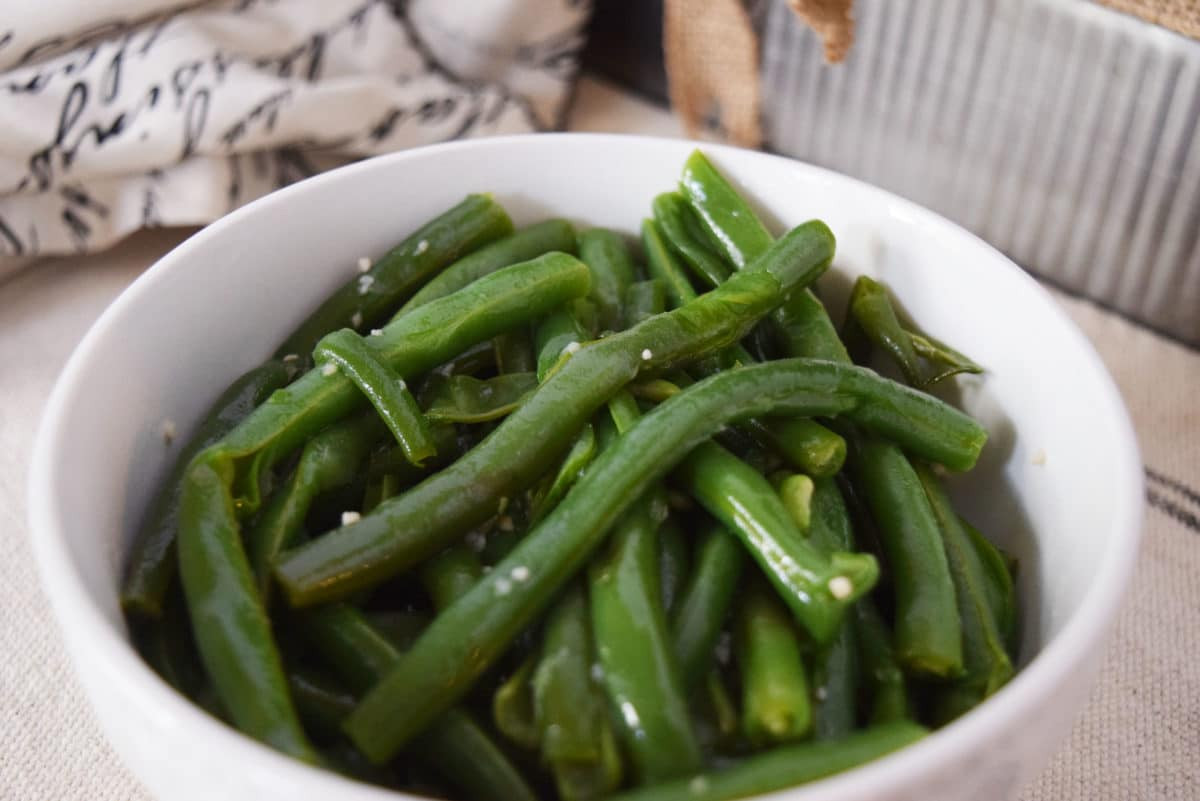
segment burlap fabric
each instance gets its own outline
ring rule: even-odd
[[[1200,797],[1200,581],[1200,408],[1195,401],[1200,385],[1200,352],[1188,350],[1084,302],[1059,296],[1069,314],[1093,341],[1116,380],[1131,411],[1147,465],[1147,513],[1144,545],[1129,599],[1124,607],[1091,703],[1048,770],[1021,794],[1022,801],[1091,801],[1100,799],[1186,801]],[[84,262],[63,262],[23,273],[0,286],[0,308],[5,309],[0,346],[0,629],[0,798],[27,801],[145,801],[149,797],[108,748],[81,692],[34,571],[25,519],[25,481],[34,428],[56,373],[93,318],[141,269],[174,242],[179,235],[161,231]]]

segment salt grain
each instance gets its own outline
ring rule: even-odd
[[[364,273],[371,269],[372,264],[369,257],[364,256],[357,259],[357,268],[360,273]]]
[[[322,375],[327,376],[331,376],[338,372],[338,366],[334,363],[331,362],[324,365],[321,370]]]

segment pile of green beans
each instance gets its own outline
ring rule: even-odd
[[[165,681],[244,734],[303,761],[390,788],[462,799],[733,799],[813,780],[899,750],[984,701],[1011,678],[1019,633],[1012,561],[955,510],[942,477],[974,467],[987,438],[977,422],[927,392],[932,384],[983,368],[898,315],[883,284],[860,277],[840,331],[814,289],[834,257],[834,235],[818,220],[773,236],[734,186],[698,151],[687,160],[679,186],[654,199],[637,248],[619,233],[548,220],[517,231],[495,198],[475,194],[417,230],[324,301],[263,366],[238,379],[214,404],[153,501],[128,557],[121,600],[135,644]],[[886,361],[903,382],[875,372]]]

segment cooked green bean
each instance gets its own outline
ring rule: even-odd
[[[552,768],[559,794],[566,801],[598,798],[610,794],[621,782],[623,768],[616,739],[604,707],[601,693],[592,676],[592,638],[586,598],[580,585],[572,585],[549,613],[544,629],[542,654],[532,678],[535,715],[540,735],[542,757]],[[524,580],[518,567],[496,579],[498,588],[500,580],[518,584]]]
[[[1015,657],[1019,618],[1013,574],[1003,553],[976,528],[960,516],[960,523],[969,536],[972,543],[984,568],[989,605],[993,612],[1010,656]]]
[[[653,201],[654,220],[671,250],[692,270],[693,274],[711,288],[723,283],[730,276],[730,270],[710,248],[699,229],[699,225],[685,199],[677,191],[659,194]]]
[[[957,601],[957,608],[961,622],[964,675],[955,681],[959,687],[974,694],[974,704],[995,693],[1014,673],[993,608],[987,570],[969,534],[962,525],[937,477],[925,466],[917,468],[917,475],[924,490],[940,531]]]
[[[596,305],[601,330],[619,330],[622,326],[622,303],[626,289],[634,281],[635,271],[631,256],[621,235],[606,229],[595,228],[581,232],[578,236],[579,258],[592,270],[592,288],[588,298]]]
[[[662,283],[668,307],[678,307],[694,299],[697,294],[693,285],[671,251],[665,237],[657,223],[652,219],[645,219],[642,224],[642,241],[647,263],[647,272],[650,277]]]
[[[670,616],[687,580],[690,563],[690,546],[680,526],[674,519],[668,518],[659,528],[658,536],[659,542],[659,555],[661,598],[662,607],[665,613]]]
[[[322,739],[335,739],[341,736],[340,722],[354,709],[358,699],[330,676],[312,667],[291,667],[288,671],[289,687],[301,718],[309,729]]]
[[[492,702],[492,717],[497,729],[510,740],[520,746],[529,750],[537,749],[540,743],[540,736],[534,708],[532,674],[538,662],[538,653],[529,653],[517,668],[494,692]]]
[[[812,656],[814,696],[814,736],[818,739],[837,739],[848,734],[855,728],[857,720],[857,699],[860,671],[853,616],[844,619],[834,638],[827,644],[818,648]],[[814,546],[826,553],[851,550],[855,545],[850,518],[841,493],[833,478],[814,481],[810,503],[810,523],[808,535]],[[862,598],[855,606],[870,602],[870,598]]]
[[[531,514],[531,522],[539,521],[558,504],[593,459],[597,451],[594,429],[591,424],[586,424],[566,455],[544,495],[537,498]]]
[[[242,542],[238,516],[255,512],[260,504],[260,476],[274,460],[355,407],[357,390],[347,377],[315,369],[284,390],[278,390],[226,436],[194,458],[185,474],[180,517],[179,562],[187,601],[201,656],[218,695],[240,730],[303,759],[316,759],[303,734],[287,691],[286,678]],[[504,269],[455,294],[428,304],[390,325],[381,336],[371,338],[391,368],[402,376],[433,367],[472,343],[491,336],[585,291],[589,280],[586,267],[568,255],[551,254],[534,261]]]
[[[695,564],[672,616],[672,641],[684,686],[689,690],[697,686],[712,665],[712,654],[732,603],[744,563],[744,550],[734,537],[719,523],[710,523],[704,528],[696,548]]]
[[[591,338],[590,333],[580,322],[576,303],[552,312],[539,323],[535,332],[535,348],[537,352],[537,377],[539,382],[545,380],[554,367],[560,363],[564,356]]]
[[[868,597],[860,600],[854,609],[855,640],[861,660],[862,674],[870,692],[871,702],[869,719],[872,724],[881,724],[910,718],[912,705],[905,677],[897,660],[892,635],[872,599]]]
[[[536,372],[536,359],[530,330],[526,327],[520,327],[497,335],[493,340],[493,346],[495,350],[497,370],[502,374],[514,374],[525,373],[532,374]]]
[[[512,412],[523,402],[537,386],[536,374],[532,372],[515,372],[498,375],[488,379],[479,379],[464,375],[432,378],[427,390],[428,399],[424,414],[429,421],[447,423],[477,423],[498,419]]]
[[[742,681],[742,725],[744,734],[752,744],[759,747],[804,738],[812,724],[812,708],[797,633],[787,611],[767,588],[753,580],[740,600],[736,616],[737,644],[735,651]]]
[[[347,485],[355,478],[371,447],[385,435],[386,429],[376,413],[368,413],[334,424],[309,440],[302,450],[298,463],[283,487],[275,493],[247,534],[247,544],[260,596],[265,600],[268,596],[271,568],[276,557],[282,549],[295,543],[303,529],[305,520],[315,499],[322,493]]]
[[[424,563],[420,569],[420,575],[423,583],[433,602],[435,609],[439,610],[445,608],[468,591],[483,574],[482,565],[477,554],[466,545],[456,544]]]
[[[409,462],[418,467],[427,459],[437,455],[428,424],[405,382],[379,358],[376,350],[367,345],[364,339],[348,329],[341,329],[322,338],[314,351],[314,357],[325,375],[338,369],[350,378],[369,401],[397,441]]]
[[[700,151],[694,151],[685,162],[680,183],[681,190],[711,239],[720,247],[724,255],[737,270],[743,269],[770,246],[772,238],[755,213],[731,184],[717,171]]]
[[[778,747],[766,752],[752,756],[730,767],[622,793],[611,797],[611,801],[727,801],[781,790],[835,774],[881,757],[917,741],[927,733],[925,729],[912,722],[897,722],[856,732],[841,740],[806,743]]]
[[[825,225],[814,221],[796,228],[763,257],[760,266],[733,277],[721,287],[676,310],[652,317],[635,327],[589,344],[572,355],[530,398],[479,445],[449,467],[380,507],[361,521],[283,555],[275,572],[292,605],[308,605],[339,598],[380,581],[432,554],[493,514],[499,499],[521,491],[546,472],[600,405],[645,368],[662,368],[718,350],[738,340],[746,328],[778,302],[784,288],[807,282],[827,266],[832,253],[832,241]],[[969,423],[970,434],[962,425],[939,428],[935,440],[975,452],[983,442],[976,425]],[[894,411],[868,405],[859,414],[895,417]],[[908,420],[907,428],[917,434],[919,427]],[[941,425],[941,415],[930,423]]]
[[[536,797],[518,771],[482,728],[462,709],[450,709],[413,742],[413,750],[445,779],[473,797],[493,801],[523,800],[535,801]],[[334,604],[304,613],[304,633],[322,655],[355,692],[361,692],[375,684],[401,657],[401,652],[360,611],[346,604]]]
[[[272,360],[245,373],[231,384],[207,411],[190,441],[182,448],[170,473],[152,502],[148,513],[139,530],[126,562],[126,570],[121,590],[121,606],[126,613],[156,619],[162,615],[163,602],[176,570],[176,533],[178,528],[183,476],[190,460],[200,451],[220,439],[277,389],[287,383],[290,371],[284,362]]]
[[[222,704],[237,728],[282,752],[308,762],[318,762],[318,756],[303,731],[288,690],[286,677],[247,557],[241,543],[233,506],[228,500],[227,486],[216,465],[202,454],[187,469],[180,513],[179,565],[189,613],[201,659]]]
[[[414,293],[434,274],[457,259],[487,243],[512,233],[512,223],[504,209],[488,195],[469,195],[462,202],[420,227],[372,265],[335,291],[281,344],[276,353],[277,358],[293,357],[305,362],[318,341],[328,333],[343,327],[364,330],[381,322],[384,316]]]
[[[647,318],[663,312],[666,308],[665,290],[662,282],[655,279],[635,282],[626,287],[622,321],[625,328],[632,327]]]
[[[850,297],[848,323],[853,320],[872,344],[887,353],[901,370],[908,382],[916,386],[925,386],[926,377],[908,332],[904,330],[896,314],[886,289],[882,284],[864,275],[857,278]]]
[[[906,668],[916,673],[945,678],[957,677],[963,670],[962,623],[957,606],[955,588],[937,520],[917,474],[899,446],[873,437],[862,437],[856,445],[854,463],[855,475],[875,521],[890,570],[895,600],[895,633],[897,656]]]
[[[975,434],[950,438],[974,443],[973,453],[963,459],[971,462],[985,439],[975,422],[936,399],[883,379],[868,370],[818,361],[786,360],[719,374],[697,384],[647,413],[638,424],[599,456],[560,505],[522,540],[491,573],[506,582],[483,581],[442,613],[389,674],[367,696],[345,725],[352,739],[372,760],[384,761],[460,697],[495,660],[516,633],[529,624],[594,551],[612,524],[638,495],[664,476],[678,459],[732,418],[777,412],[807,416],[845,416],[921,451],[924,437],[942,438],[947,431],[971,429]],[[655,321],[671,318],[670,312],[597,344],[615,341]],[[518,567],[527,580],[515,583],[506,578]],[[702,297],[719,296],[720,288]],[[533,407],[532,401],[516,414]]]
[[[605,687],[627,749],[642,782],[654,782],[697,770],[701,764],[700,750],[691,727],[678,666],[669,642],[662,604],[659,578],[657,530],[666,514],[666,501],[651,494],[636,502],[615,525],[610,548],[592,563],[590,571],[591,612],[598,657]]]
[[[979,374],[985,372],[984,368],[963,354],[934,338],[911,331],[906,331],[915,352],[932,366],[940,365],[942,370],[929,375],[924,383],[928,386],[958,374]]]
[[[777,490],[781,501],[789,513],[792,520],[801,532],[807,533],[811,525],[812,512],[811,508],[814,488],[814,482],[809,476],[802,474],[788,474],[784,473],[776,484]],[[822,549],[824,553],[828,554],[838,550],[850,550],[848,549]]]
[[[482,277],[505,267],[533,259],[552,251],[575,254],[575,230],[566,220],[551,219],[522,229],[496,240],[461,258],[433,277],[394,314],[393,320],[421,306],[460,290]]]
[[[838,434],[810,419],[787,419],[773,418],[766,421],[751,421],[743,425],[762,445],[769,448],[786,461],[789,466],[813,478],[833,476],[841,471],[847,453],[845,440]]]
[[[804,538],[766,478],[716,443],[706,441],[685,457],[675,475],[702,506],[736,535],[763,571],[795,617],[819,643],[828,642],[839,626],[847,605],[871,589],[878,576],[878,565],[870,554],[837,553],[827,557],[812,547]]]

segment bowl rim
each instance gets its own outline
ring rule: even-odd
[[[226,228],[273,205],[286,204],[296,195],[355,180],[359,174],[408,161],[441,158],[460,151],[571,141],[606,147],[665,147],[685,154],[696,147],[720,160],[769,160],[786,169],[877,195],[906,219],[937,228],[948,227],[1005,263],[1058,321],[1086,363],[1080,366],[1098,376],[1119,413],[1110,433],[1122,460],[1112,468],[1123,471],[1117,482],[1128,489],[1117,501],[1110,540],[1093,580],[1060,632],[1048,641],[995,697],[909,747],[851,770],[808,784],[756,797],[766,799],[838,798],[890,789],[913,782],[981,746],[994,731],[1010,727],[1014,719],[1028,716],[1077,670],[1090,648],[1105,638],[1129,586],[1137,556],[1144,512],[1142,464],[1133,426],[1118,388],[1090,341],[1034,278],[980,237],[924,207],[867,182],[795,159],[725,145],[635,134],[543,133],[493,137],[428,145],[374,157],[315,175],[250,202],[192,234],[137,277],[97,318],[72,353],[56,381],[37,428],[27,488],[29,532],[41,582],[78,672],[77,654],[87,651],[95,667],[124,692],[137,696],[205,739],[209,750],[240,760],[266,761],[264,767],[290,775],[313,791],[339,793],[336,797],[378,801],[416,797],[368,785],[291,759],[222,723],[173,690],[138,656],[131,643],[89,598],[84,582],[75,566],[54,499],[53,465],[64,446],[63,415],[83,372],[111,324],[150,292],[175,264],[224,235]]]

